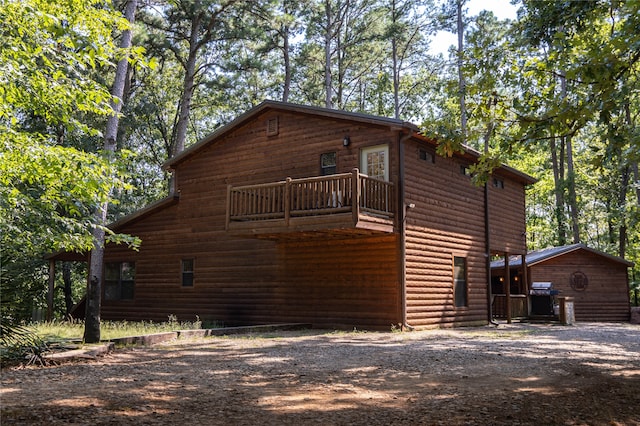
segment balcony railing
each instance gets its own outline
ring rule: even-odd
[[[394,218],[395,197],[393,184],[361,174],[357,168],[350,173],[299,179],[288,178],[284,181],[253,185],[228,187],[227,224],[235,222],[260,221],[282,219],[287,227],[291,218],[338,214],[351,212],[355,224],[363,214],[388,219]]]

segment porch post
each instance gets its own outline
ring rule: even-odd
[[[55,260],[50,258],[49,263],[49,272],[48,283],[47,306],[47,315],[46,317],[47,321],[51,321],[53,318],[53,303],[54,297],[55,275]]]
[[[229,230],[230,219],[231,215],[232,204],[232,194],[231,196],[232,190],[231,192],[232,185],[227,185],[227,205],[225,223],[225,230]]]
[[[359,169],[355,167],[352,171],[352,216],[353,224],[355,225],[358,223],[360,211],[361,189],[360,181],[359,176]]]
[[[285,226],[289,226],[292,198],[291,190],[292,186],[291,181],[292,183],[292,177],[287,177],[285,182],[284,193],[284,216]]]
[[[512,323],[511,306],[510,278],[510,270],[509,259],[510,255],[507,251],[505,254],[505,283],[506,289],[505,287],[506,299],[506,313],[507,323],[510,324]]]
[[[522,276],[524,286],[524,290],[526,297],[526,301],[527,303],[525,304],[526,314],[527,318],[529,315],[529,292],[530,284],[529,286],[528,268],[526,262],[526,253],[521,255],[521,262],[523,273],[523,278]]]

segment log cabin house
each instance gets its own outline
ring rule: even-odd
[[[524,260],[525,269],[521,257],[512,257],[509,261],[509,279],[505,279],[504,259],[492,262],[492,292],[494,299],[494,316],[505,317],[504,304],[501,300],[509,290],[512,299],[528,302],[528,307],[514,303],[511,308],[512,316],[545,316],[544,298],[539,298],[541,306],[535,306],[537,298],[531,297],[527,298],[532,283],[549,283],[559,297],[569,297],[573,302],[576,321],[630,321],[630,295],[628,270],[633,264],[621,258],[590,248],[583,244],[574,244],[566,246],[555,247],[529,252]],[[511,283],[507,288],[506,282]],[[548,312],[553,316],[555,312]]]
[[[473,185],[468,169],[480,155],[469,148],[448,158],[436,154],[436,143],[420,134],[419,127],[401,120],[266,100],[165,163],[165,167],[173,173],[174,188],[170,196],[111,225],[118,232],[140,236],[143,242],[138,252],[110,244],[105,251],[105,274],[101,315],[103,319],[164,320],[171,314],[182,320],[214,320],[230,325],[277,323],[309,323],[316,327],[377,329],[480,325],[490,320],[490,259],[487,252],[521,256],[525,254],[525,188],[536,180],[506,165],[496,169],[485,188]]]

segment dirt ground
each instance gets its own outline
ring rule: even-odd
[[[396,333],[353,332],[349,333],[314,330],[179,340],[155,346],[119,349],[98,359],[41,368],[37,367],[2,370],[0,395],[2,425],[42,424],[51,425],[172,425],[498,425],[640,425],[640,325],[583,323],[573,326],[517,324],[465,329]]]

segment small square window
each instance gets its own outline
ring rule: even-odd
[[[336,153],[334,152],[327,153],[321,154],[321,176],[331,175],[335,174],[337,169],[336,166]]]
[[[424,149],[419,149],[419,159],[430,163],[435,163],[435,158],[434,154]]]
[[[467,165],[461,165],[460,168],[460,173],[471,178],[472,174],[470,167]]]
[[[493,186],[500,189],[504,189],[504,181],[501,179],[497,178],[493,178]]]
[[[181,263],[181,274],[182,278],[181,281],[183,287],[192,287],[194,284],[194,259],[183,259]]]

